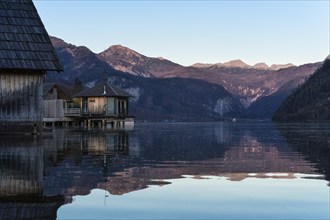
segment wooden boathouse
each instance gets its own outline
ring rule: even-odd
[[[42,128],[43,111],[42,98],[44,77],[47,71],[62,71],[62,67],[57,56],[48,34],[40,18],[32,0],[0,0],[0,133],[39,133]]]
[[[102,82],[91,88],[88,88],[76,94],[71,98],[65,98],[49,100],[45,100],[47,92],[44,95],[44,103],[45,107],[44,112],[44,123],[46,126],[62,125],[66,126],[73,125],[87,127],[98,127],[119,128],[130,127],[134,125],[134,117],[129,115],[129,98],[132,96],[124,91],[106,82]],[[57,95],[62,94],[62,98],[65,91],[53,86],[54,93]],[[50,97],[49,93],[47,97]]]

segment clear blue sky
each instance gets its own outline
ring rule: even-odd
[[[86,46],[97,54],[112,45],[121,44],[147,56],[156,57],[163,57],[183,65],[190,65],[197,62],[208,63],[216,63],[236,59],[240,59],[249,64],[254,64],[258,62],[265,62],[269,65],[276,63],[293,63],[297,65],[307,63],[321,61],[330,53],[329,38],[329,1],[286,1],[282,0],[274,1],[156,1],[109,1],[47,0],[33,0],[49,34],[60,38],[69,43],[79,46]]]

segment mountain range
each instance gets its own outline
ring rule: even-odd
[[[52,37],[51,39],[64,69],[62,73],[49,72],[46,76],[46,82],[54,82],[68,84],[74,84],[74,82],[81,82],[84,87],[92,87],[97,83],[105,80],[114,85],[124,90],[134,96],[130,101],[130,114],[136,116],[136,120],[157,121],[196,121],[219,120],[224,117],[234,117],[242,113],[244,109],[242,105],[227,91],[220,85],[194,79],[145,77],[137,76],[133,74],[116,70],[83,45],[78,47],[67,43],[60,39]]]
[[[233,60],[223,63],[209,64],[197,63],[192,65],[192,67],[201,68],[205,68],[213,66],[226,67],[231,68],[229,67],[236,68],[234,67],[243,68],[251,68],[263,70],[277,70],[294,66],[296,66],[290,63],[286,64],[273,64],[270,66],[263,62],[257,63],[256,64],[252,66],[245,63],[241,60],[239,59],[237,60]]]
[[[185,67],[165,59],[153,58],[147,57],[137,52],[122,46],[117,45],[111,47],[97,55],[100,59],[106,62],[114,69],[130,73],[135,75],[144,77],[167,78],[171,78],[175,77],[200,79],[212,83],[218,84],[223,86],[233,95],[247,108],[253,103],[264,96],[270,96],[277,93],[283,93],[287,94],[287,89],[291,90],[304,82],[316,69],[320,67],[321,63],[310,64],[299,66],[295,66],[292,64],[274,64],[269,67],[265,64],[259,64],[251,66],[240,60],[235,60],[223,63],[211,64],[195,64],[191,66]]]
[[[70,84],[79,79],[85,87],[90,87],[99,81],[106,80],[127,91],[134,95],[131,106],[132,113],[142,120],[211,120],[226,117],[235,117],[269,119],[282,102],[292,91],[305,82],[322,64],[321,62],[295,66],[291,64],[267,66],[264,62],[251,66],[240,60],[235,60],[220,64],[195,64],[191,66],[183,66],[166,59],[148,57],[126,47],[115,45],[98,54],[94,53],[86,47],[73,45],[55,37],[50,37],[65,71],[61,73],[48,73],[46,78],[47,82],[62,82]]]

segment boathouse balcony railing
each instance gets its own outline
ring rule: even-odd
[[[64,113],[64,115],[68,117],[73,116],[79,116],[77,117],[81,116],[81,109],[79,108],[67,108]]]
[[[82,109],[78,107],[67,107],[64,111],[64,116],[67,117],[82,117],[80,116],[86,117],[90,116],[91,117],[105,117],[103,116],[112,117],[120,117],[124,118],[126,117],[130,117],[125,110],[125,112],[113,113],[108,112],[106,111],[102,108],[96,108]]]

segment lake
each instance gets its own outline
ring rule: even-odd
[[[329,219],[330,193],[330,127],[328,123],[296,123],[288,124],[225,122],[211,123],[137,123],[134,128],[120,131],[96,129],[86,130],[71,128],[59,128],[40,137],[26,136],[0,136],[0,160],[1,168],[0,191],[0,219]]]

